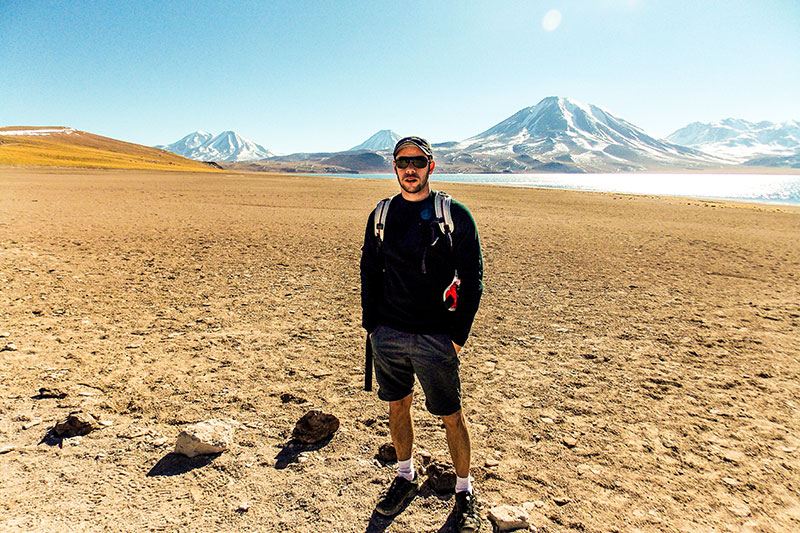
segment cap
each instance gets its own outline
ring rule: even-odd
[[[401,139],[396,143],[392,157],[396,157],[399,150],[405,146],[411,145],[418,148],[431,159],[433,159],[433,155],[431,145],[426,139],[415,136],[409,136]]]

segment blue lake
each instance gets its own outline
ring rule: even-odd
[[[773,175],[769,174],[675,174],[643,173],[611,174],[433,174],[433,181],[437,183],[474,183],[506,186],[547,188],[588,191],[671,196],[793,204],[800,205],[800,171],[796,174]],[[325,174],[325,176],[361,179],[395,179],[394,174]]]

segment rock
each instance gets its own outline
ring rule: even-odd
[[[541,420],[543,423],[548,424],[555,424],[555,422],[552,418],[548,417],[542,417]]]
[[[494,524],[496,531],[508,531],[529,528],[529,514],[522,508],[509,505],[500,505],[490,509],[488,515],[489,519]]]
[[[99,427],[97,420],[91,414],[78,411],[69,414],[65,420],[56,424],[54,428],[56,435],[63,438],[67,438],[86,435]]]
[[[456,474],[453,468],[449,466],[434,462],[427,466],[426,471],[428,478],[428,482],[433,491],[439,493],[450,493],[455,491],[456,478]]]
[[[485,459],[485,466],[488,468],[494,468],[499,466],[500,462],[500,461],[494,458],[490,457]]]
[[[563,506],[573,501],[569,498],[565,496],[559,496],[553,498],[554,503],[559,506]]]
[[[305,403],[308,401],[301,397],[296,396],[290,393],[283,393],[280,397],[282,403],[293,403],[300,404]]]
[[[417,452],[417,456],[420,460],[423,467],[427,467],[432,461],[432,455],[427,451],[422,449]]]
[[[395,448],[392,443],[384,443],[379,447],[378,452],[376,458],[380,461],[384,462],[389,463],[397,462],[397,456]]]
[[[213,454],[224,452],[231,446],[234,432],[238,423],[230,419],[209,419],[209,420],[188,426],[178,435],[174,452],[189,457],[194,457],[198,455]]]
[[[39,399],[50,398],[64,399],[68,394],[56,388],[39,387],[39,394],[35,398]]]
[[[27,430],[38,425],[42,423],[43,420],[41,418],[37,418],[37,419],[32,420],[22,425],[23,430]]]
[[[566,447],[571,449],[576,447],[578,442],[574,437],[571,436],[567,436],[562,439],[562,442]]]
[[[0,455],[12,452],[16,449],[16,447],[11,445],[6,445],[8,446],[4,446],[0,447]]]
[[[241,502],[236,510],[241,513],[247,512],[250,508],[250,504],[246,502]]]
[[[3,331],[5,332],[0,332],[0,338],[6,338],[10,336],[10,334],[11,333]]]
[[[13,343],[7,343],[0,351],[17,351],[18,347]]]
[[[310,444],[320,441],[332,435],[339,429],[340,423],[338,418],[333,415],[316,410],[309,411],[297,422],[292,434],[293,439],[297,440],[303,443]]]
[[[750,516],[751,512],[750,508],[746,505],[742,503],[737,503],[727,508],[733,513],[738,516],[743,517]]]

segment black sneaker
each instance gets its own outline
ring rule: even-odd
[[[389,488],[377,504],[375,510],[380,514],[388,517],[397,514],[403,507],[407,503],[417,494],[419,489],[418,476],[415,474],[414,480],[409,481],[402,477],[396,476]]]
[[[470,492],[457,492],[455,495],[456,530],[460,533],[475,533],[481,530],[481,520],[480,515],[476,508],[476,501],[474,493]]]

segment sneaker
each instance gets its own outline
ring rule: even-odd
[[[415,474],[414,480],[409,481],[402,477],[396,476],[389,488],[377,504],[375,510],[380,514],[388,517],[396,514],[417,494],[419,489],[418,476]]]
[[[456,528],[459,533],[475,533],[481,530],[481,519],[476,507],[476,499],[474,493],[470,492],[457,492],[455,495]]]

